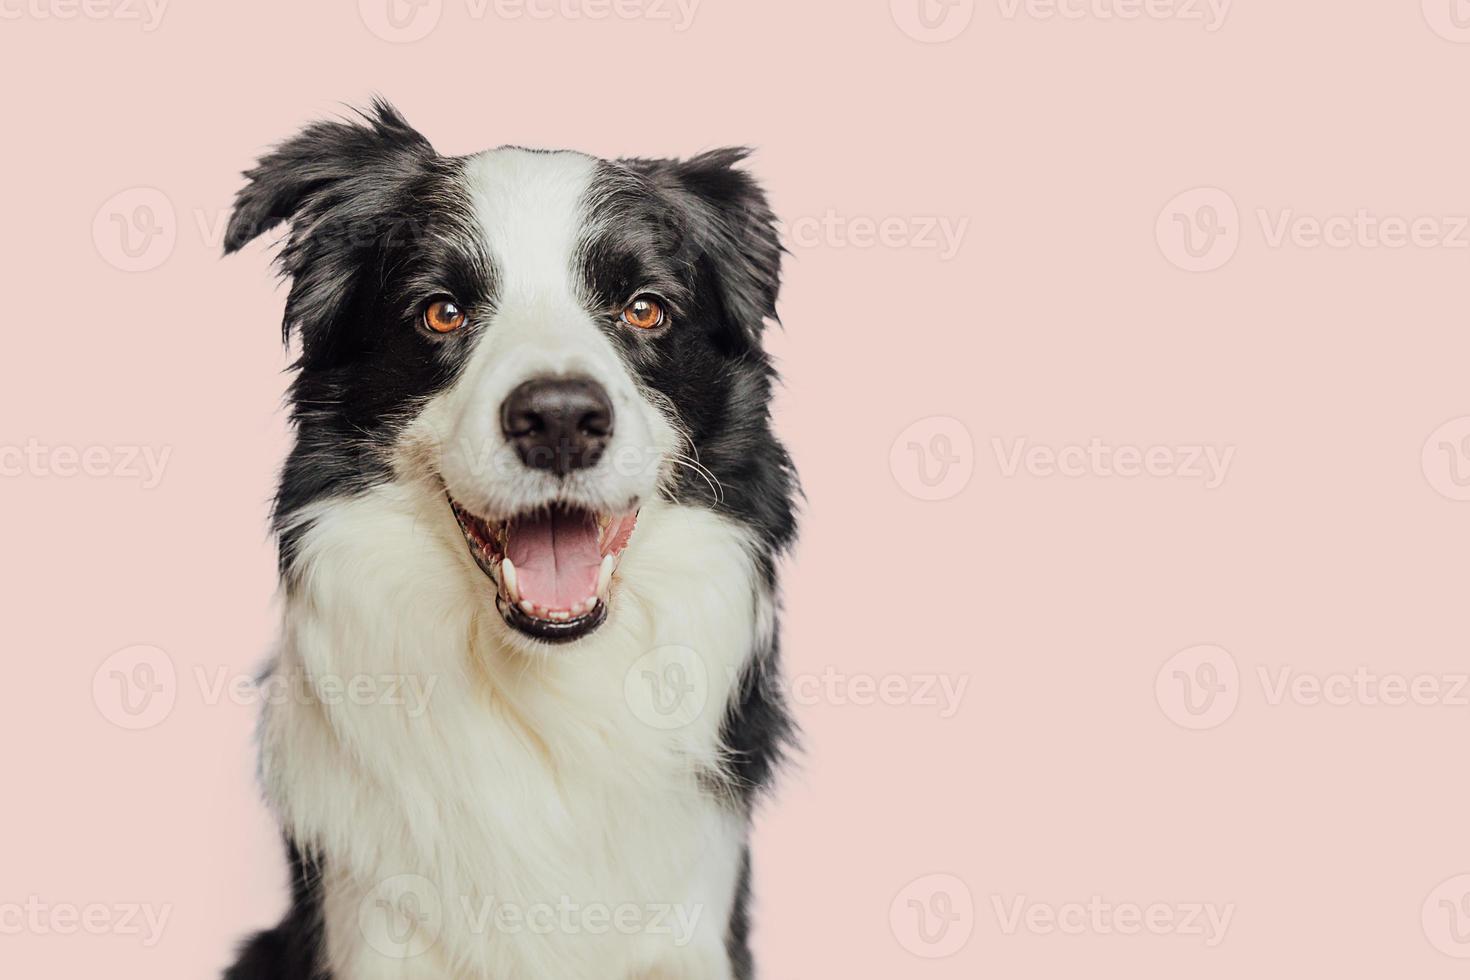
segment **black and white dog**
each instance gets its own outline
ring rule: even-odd
[[[792,733],[777,681],[776,561],[793,539],[794,471],[768,420],[774,371],[761,343],[765,322],[775,316],[781,250],[767,201],[729,149],[684,160],[600,160],[582,154],[503,148],[463,157],[443,157],[391,107],[380,102],[358,120],[313,124],[260,160],[238,197],[224,247],[230,253],[283,221],[290,229],[278,261],[290,284],[283,323],[301,344],[290,396],[296,442],[281,476],[275,514],[283,589],[282,639],[268,676],[300,696],[270,700],[261,727],[262,781],[282,823],[294,869],[294,906],[280,925],[249,940],[227,978],[554,980],[747,977],[750,809]],[[423,698],[377,696],[408,686]]]

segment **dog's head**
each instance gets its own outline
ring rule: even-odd
[[[620,553],[636,533],[639,508],[658,495],[685,505],[712,507],[747,525],[765,554],[778,550],[792,535],[790,464],[767,424],[772,370],[761,345],[764,323],[775,314],[781,251],[764,196],[738,165],[744,151],[715,151],[687,160],[602,160],[577,153],[502,148],[464,157],[442,157],[392,108],[379,102],[361,121],[315,123],[250,169],[227,230],[227,253],[284,221],[290,230],[278,262],[291,283],[283,329],[301,343],[291,395],[297,443],[285,470],[276,506],[284,566],[289,572],[297,513],[321,501],[365,492],[384,481],[415,481],[442,495],[502,617],[521,634],[545,640],[577,640],[603,623]]]

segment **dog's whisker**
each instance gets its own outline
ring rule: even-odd
[[[691,470],[703,478],[710,488],[717,503],[723,504],[725,499],[724,487],[715,474],[702,464],[681,454],[676,453],[671,456],[671,462]]]

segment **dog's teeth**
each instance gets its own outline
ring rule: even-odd
[[[594,595],[585,600],[585,612],[590,613],[596,608],[599,600],[598,596]]]
[[[555,611],[550,613],[550,618],[557,621],[565,621],[571,619],[571,613],[564,611]]]
[[[613,572],[616,565],[616,561],[613,555],[609,554],[602,559],[596,591],[596,595],[605,598],[607,594]]]
[[[501,562],[501,575],[504,586],[512,603],[519,603],[521,599],[518,587],[518,582],[516,569],[512,561],[507,557]]]
[[[520,608],[528,615],[534,615],[536,607],[528,600],[522,600],[519,604]]]

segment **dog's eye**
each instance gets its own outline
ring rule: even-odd
[[[621,318],[624,322],[636,328],[643,329],[652,329],[662,325],[665,319],[665,313],[661,304],[651,297],[643,296],[634,300],[622,311]]]
[[[439,298],[426,304],[422,316],[425,326],[436,333],[448,333],[460,328],[466,322],[466,315],[462,309],[454,300],[447,298]]]

